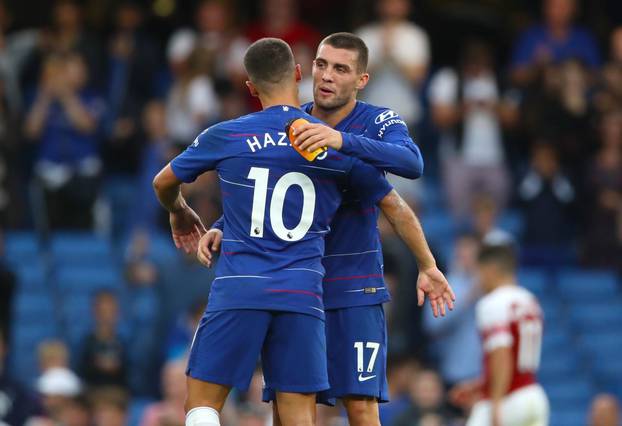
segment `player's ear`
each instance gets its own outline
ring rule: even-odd
[[[356,88],[357,90],[361,90],[364,89],[367,84],[369,80],[369,75],[368,73],[364,73],[359,76],[359,78]]]
[[[302,71],[301,66],[300,64],[296,64],[295,69],[295,74],[296,82],[300,82],[302,79]]]
[[[247,80],[245,83],[252,97],[259,97],[259,94],[255,86],[252,82]]]

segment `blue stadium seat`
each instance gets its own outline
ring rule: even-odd
[[[40,256],[39,245],[36,235],[32,232],[15,232],[7,232],[4,238],[5,250],[5,254],[8,262],[13,265],[20,264],[26,264],[38,260]]]
[[[432,178],[427,177],[421,180],[422,184],[422,197],[421,201],[424,208],[428,211],[436,211],[440,209],[445,209],[445,203],[444,192],[442,187],[437,180]]]
[[[80,292],[69,294],[63,298],[61,311],[64,319],[72,321],[82,318],[84,323],[92,317],[93,294],[85,292]]]
[[[618,284],[616,276],[612,271],[600,270],[593,270],[589,271],[571,268],[565,268],[558,274],[558,286],[561,296],[567,300],[572,301],[593,301],[602,302],[611,299],[619,294]]]
[[[599,303],[591,302],[573,304],[569,309],[569,313],[573,326],[584,333],[599,332],[609,330],[617,330],[622,332],[622,304],[615,296]]]
[[[118,177],[108,177],[104,185],[104,192],[110,205],[112,225],[112,232],[114,236],[120,236],[129,229],[132,223],[133,212],[137,205],[136,200],[136,193],[137,189],[135,179]]]
[[[537,296],[539,296],[548,293],[554,283],[551,278],[542,268],[520,268],[518,272],[518,280],[519,284],[529,290]]]
[[[123,282],[119,269],[109,264],[105,266],[102,265],[98,267],[94,266],[80,265],[59,267],[56,276],[59,289],[63,292],[80,292],[90,294],[98,290],[119,288]]]
[[[555,382],[559,379],[564,379],[576,373],[579,366],[578,356],[571,345],[570,347],[559,347],[554,349],[549,349],[544,347],[542,351],[540,368],[538,374],[543,382],[548,382],[549,379]]]
[[[523,232],[524,228],[524,219],[520,211],[515,209],[511,209],[504,212],[501,216],[498,221],[498,226],[502,229],[510,233],[515,237],[520,238]]]
[[[39,368],[36,350],[33,350],[33,346],[29,346],[25,347],[12,347],[11,352],[15,356],[10,356],[10,366],[9,370],[12,376],[16,381],[24,386],[31,388],[34,386],[36,378],[39,376]]]
[[[422,225],[426,233],[430,240],[435,241],[451,240],[454,238],[456,231],[456,225],[454,220],[446,210],[438,210],[436,211],[425,213],[421,218]]]
[[[69,233],[59,233],[53,236],[51,243],[51,250],[54,261],[61,265],[99,265],[100,263],[109,261],[112,257],[113,253],[112,247],[109,241],[94,234],[90,233]]]
[[[12,331],[11,340],[12,344],[18,349],[23,349],[25,348],[30,351],[35,350],[40,342],[49,339],[59,337],[59,330],[53,317],[37,324],[24,324],[13,327]]]
[[[580,375],[575,374],[562,380],[557,380],[550,382],[542,380],[542,384],[551,402],[551,406],[558,406],[562,405],[569,406],[575,406],[579,407],[585,405],[592,397],[594,393],[594,388],[590,380]]]
[[[16,275],[18,288],[27,291],[40,291],[49,288],[49,280],[44,267],[43,262],[39,259],[37,259],[27,264],[17,264],[13,269]]]
[[[80,347],[83,338],[87,332],[91,329],[93,324],[92,303],[92,295],[85,293],[71,294],[63,299],[63,304],[61,308],[63,330],[63,334],[66,340],[73,351],[78,351]]]
[[[567,349],[572,343],[570,335],[566,327],[562,326],[557,322],[553,322],[550,324],[545,324],[545,328],[543,336],[543,345],[545,348],[558,349]]]
[[[149,257],[156,261],[165,259],[180,255],[180,253],[175,247],[170,234],[151,234]]]
[[[566,406],[554,407],[551,413],[550,422],[550,426],[585,426],[588,414],[587,408],[578,408],[574,405]]]
[[[538,296],[539,301],[544,314],[544,321],[545,327],[544,331],[545,335],[551,330],[555,331],[560,327],[566,327],[566,316],[563,308],[555,294],[547,293],[548,294]]]
[[[54,300],[49,292],[18,291],[16,294],[13,304],[13,316],[16,325],[27,323],[39,323],[43,324],[54,316]]]
[[[600,331],[585,333],[581,338],[581,344],[580,346],[581,350],[593,357],[595,355],[606,353],[622,354],[622,332],[619,328],[606,331],[598,330]]]
[[[622,380],[622,363],[620,363],[620,352],[600,352],[602,353],[594,354],[592,361],[592,370],[594,374],[600,381],[620,383]]]

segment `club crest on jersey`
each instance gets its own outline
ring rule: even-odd
[[[375,118],[375,124],[379,124],[387,120],[398,117],[397,113],[391,110],[387,110],[382,112]]]

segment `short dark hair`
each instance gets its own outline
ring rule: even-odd
[[[328,36],[321,41],[320,46],[326,44],[338,49],[344,49],[354,51],[358,53],[357,60],[357,69],[361,74],[367,70],[369,53],[368,48],[362,39],[354,34],[346,32],[337,32],[339,33],[334,33]]]
[[[247,50],[244,57],[244,65],[250,81],[259,86],[267,84],[277,84],[283,81],[286,76],[294,72],[295,68],[295,63],[293,54],[289,45],[281,39],[275,38],[263,38],[253,43]]]
[[[518,262],[515,245],[507,241],[507,243],[493,244],[485,243],[481,246],[477,261],[481,264],[494,264],[498,266],[506,272],[512,273],[516,270]]]

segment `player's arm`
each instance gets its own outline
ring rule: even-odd
[[[513,375],[512,350],[510,346],[503,346],[492,350],[489,354],[489,366],[490,370],[489,389],[488,389],[493,410],[493,426],[501,425],[500,413],[500,409],[503,398],[507,395],[511,384],[511,379]]]
[[[218,126],[214,126],[200,134],[190,146],[162,169],[154,179],[153,184],[158,200],[169,213],[172,234],[175,245],[188,253],[197,251],[199,239],[206,231],[199,217],[186,203],[181,193],[181,183],[190,183],[195,181],[198,176],[206,171],[214,169],[218,161],[223,155],[224,144],[219,143],[218,132]]]
[[[489,394],[493,410],[492,424],[496,426],[500,424],[500,413],[501,401],[508,393],[513,375],[512,348],[515,342],[511,329],[509,315],[510,307],[496,299],[484,298],[476,305],[476,320],[483,337],[482,342],[484,351],[487,357],[489,373],[488,387],[486,390]]]
[[[296,139],[294,143],[301,149],[306,149],[311,152],[322,147],[330,147],[343,153],[357,158],[382,170],[407,178],[414,179],[420,177],[423,173],[424,164],[421,152],[408,133],[408,129],[400,117],[396,115],[380,123],[375,130],[379,140],[337,131],[323,124],[315,123],[310,123],[299,126],[295,132]]]
[[[169,219],[171,226],[172,236],[176,247],[182,249],[187,253],[191,253],[197,250],[199,240],[205,229],[199,217],[187,204],[181,193],[181,186],[182,182],[176,177],[171,168],[169,163],[156,176],[153,181],[153,186],[157,197],[162,206],[169,212]]]
[[[446,314],[445,306],[452,310],[455,296],[451,287],[442,273],[437,267],[434,257],[428,245],[420,222],[412,210],[396,191],[394,189],[380,201],[379,206],[399,236],[406,244],[414,255],[418,265],[419,273],[417,284],[417,293],[419,307],[424,303],[425,295],[427,294],[435,316]]]

